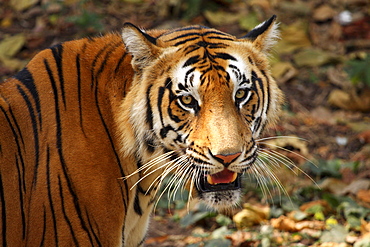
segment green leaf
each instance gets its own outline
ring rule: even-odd
[[[207,241],[204,243],[204,247],[228,247],[233,246],[230,244],[232,244],[230,240],[226,239],[214,239]]]
[[[345,242],[346,238],[346,237],[348,233],[345,227],[340,225],[334,225],[329,231],[325,231],[322,235],[320,239],[321,242],[330,242],[341,243]]]
[[[221,214],[216,217],[216,221],[219,225],[224,226],[230,225],[232,223],[232,219],[231,219],[228,217],[224,215]]]

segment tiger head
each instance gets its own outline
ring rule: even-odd
[[[241,175],[252,167],[258,156],[258,146],[256,141],[265,127],[276,121],[282,99],[282,94],[270,74],[268,62],[268,52],[278,37],[277,25],[274,16],[259,25],[242,38],[238,38],[214,29],[201,26],[195,26],[160,32],[145,32],[131,24],[125,24],[122,36],[127,50],[132,56],[132,64],[135,74],[131,89],[122,105],[122,121],[126,121],[121,128],[123,139],[123,152],[134,154],[141,165],[136,172],[140,177],[140,181],[147,190],[162,182],[164,176],[172,174],[171,182],[175,190],[186,186],[210,206],[216,209],[224,209],[236,204],[240,198],[241,184]]]

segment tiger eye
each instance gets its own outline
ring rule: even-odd
[[[189,95],[185,95],[181,97],[181,100],[184,105],[188,105],[192,103],[193,101],[193,97]]]
[[[237,90],[235,97],[238,99],[241,99],[245,97],[246,93],[245,89],[241,89]]]

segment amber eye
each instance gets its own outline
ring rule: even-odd
[[[183,107],[194,109],[196,110],[198,107],[198,103],[193,96],[189,95],[184,95],[179,97],[179,101]]]
[[[235,97],[237,100],[241,100],[245,98],[247,94],[245,89],[238,89],[235,95]]]
[[[194,98],[190,95],[183,95],[185,96],[181,96],[181,98],[180,98],[182,103],[187,106],[188,105],[189,105],[193,102]]]

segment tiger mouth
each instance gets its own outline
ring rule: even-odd
[[[201,192],[203,193],[210,192],[225,191],[230,190],[236,190],[241,188],[241,174],[233,172],[225,168],[223,171],[205,176],[204,179],[200,179],[200,181],[197,185],[197,189]]]

